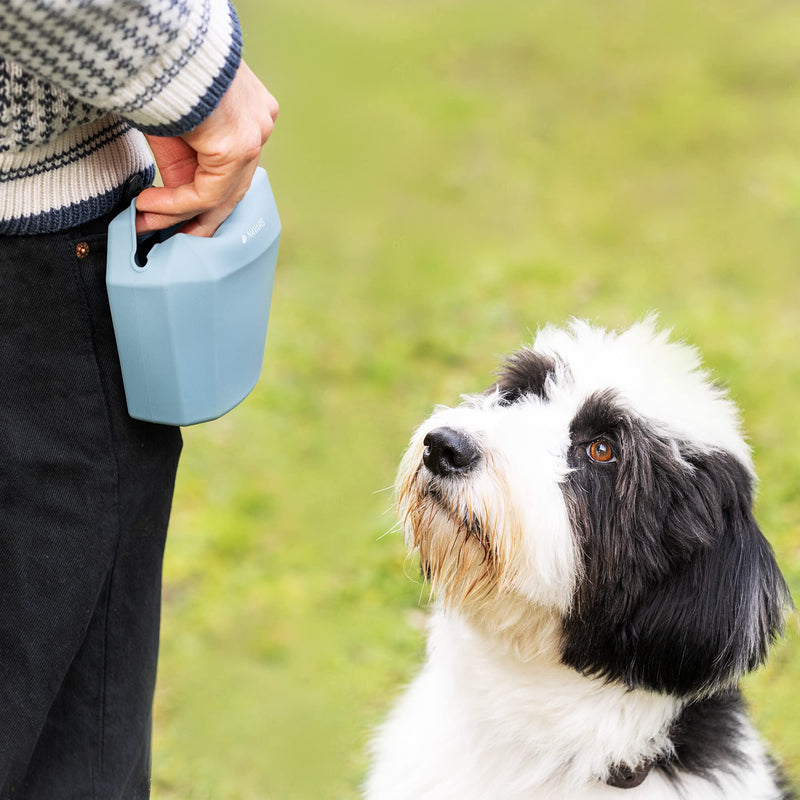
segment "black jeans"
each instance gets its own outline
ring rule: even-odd
[[[149,797],[151,712],[157,662],[162,556],[181,441],[179,429],[133,421],[127,414],[105,287],[106,219],[65,233],[33,237],[0,237],[0,799],[7,800],[136,800]]]

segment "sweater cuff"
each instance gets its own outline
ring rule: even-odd
[[[231,4],[214,0],[205,4],[191,42],[177,42],[182,49],[178,58],[165,58],[145,74],[140,74],[121,96],[124,104],[118,107],[118,113],[140,130],[153,136],[178,136],[196,127],[216,108],[235,76],[241,60],[242,38],[239,20]],[[126,102],[125,94],[133,94],[134,98]]]

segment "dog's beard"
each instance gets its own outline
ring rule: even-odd
[[[438,478],[431,475],[416,458],[410,468],[402,470],[398,483],[398,509],[409,546],[419,554],[423,575],[430,584],[432,594],[450,607],[475,608],[488,604],[510,588],[514,577],[512,568],[514,543],[518,541],[518,527],[509,511],[511,507],[505,496],[507,492],[489,463],[479,481],[471,477]]]
[[[435,494],[422,497],[410,506],[405,518],[406,529],[411,531],[413,547],[418,551],[423,574],[430,583],[433,594],[443,599],[447,605],[463,605],[469,602],[487,602],[497,590],[498,574],[496,554],[477,520],[468,518],[459,520],[443,507],[441,502]]]

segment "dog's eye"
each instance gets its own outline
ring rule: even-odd
[[[587,448],[587,454],[592,460],[598,463],[609,463],[617,460],[612,447],[609,442],[603,439],[599,439],[592,442]]]

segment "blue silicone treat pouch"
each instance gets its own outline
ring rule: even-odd
[[[254,387],[261,371],[281,229],[280,220],[265,170],[259,168],[245,197],[211,238],[201,238],[169,230],[137,239],[135,200],[110,223],[108,239],[107,287],[129,414],[134,418],[171,425],[191,425],[220,417],[241,402]]]

